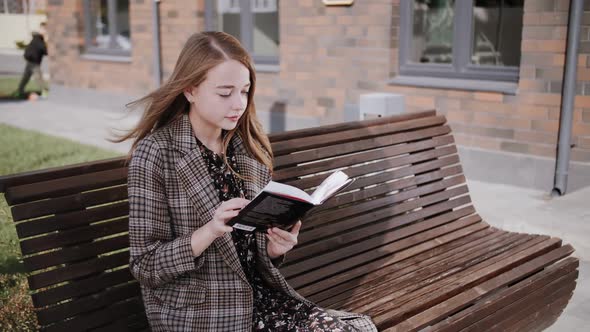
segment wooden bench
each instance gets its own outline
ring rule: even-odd
[[[299,245],[289,253],[281,271],[300,293],[322,306],[370,314],[381,331],[494,331],[536,331],[551,325],[565,308],[574,290],[578,273],[578,260],[570,256],[574,249],[554,237],[507,232],[491,227],[477,215],[471,201],[452,135],[445,118],[431,111],[280,133],[271,136],[275,159],[275,180],[306,188],[315,187],[331,170],[342,169],[357,180],[347,191],[312,211],[304,220]],[[126,182],[127,170],[122,158],[1,177],[0,190],[5,193],[15,221],[38,321],[45,331],[118,330],[139,330],[148,328],[138,284],[128,271],[128,210]]]

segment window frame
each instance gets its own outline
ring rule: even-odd
[[[116,41],[115,42],[118,30],[116,19],[117,13],[117,0],[107,0],[107,12],[109,23],[108,29],[110,41],[109,44],[109,48],[102,48],[91,46],[91,29],[90,24],[92,19],[91,16],[91,7],[90,0],[83,0],[84,24],[84,53],[91,55],[102,55],[118,57],[130,57],[134,45],[131,44],[131,49],[127,50],[118,49],[115,45]],[[131,0],[128,5],[131,6]]]
[[[238,0],[240,5],[240,41],[243,46],[248,52],[250,54],[255,65],[263,65],[278,66],[280,63],[280,55],[274,56],[270,56],[258,55],[254,53],[253,46],[254,40],[253,36],[254,30],[254,15],[251,10],[251,0]],[[217,4],[215,0],[206,0],[205,19],[205,29],[211,31],[221,31],[217,24],[216,6]],[[280,20],[277,28],[279,31],[279,39],[280,37]],[[278,1],[280,0],[277,0],[277,10],[279,10]]]
[[[420,76],[440,78],[465,79],[507,82],[518,82],[520,69],[518,66],[473,65],[469,61],[472,51],[473,13],[473,0],[455,0],[454,8],[452,64],[436,64],[414,63],[410,61],[413,21],[413,0],[401,0],[400,5],[399,54],[399,74],[403,76]]]

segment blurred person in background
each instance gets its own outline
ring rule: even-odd
[[[24,57],[26,61],[26,66],[24,71],[16,93],[19,98],[26,97],[25,88],[32,75],[41,89],[41,96],[46,98],[48,90],[48,83],[44,80],[41,65],[43,57],[47,55],[47,45],[43,34],[45,31],[45,23],[43,22],[38,32],[36,31],[32,33],[32,40],[26,47],[24,53]]]

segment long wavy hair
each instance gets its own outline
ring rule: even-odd
[[[204,81],[209,70],[227,60],[235,60],[243,64],[249,71],[251,85],[246,108],[236,127],[223,136],[223,151],[227,151],[228,146],[233,136],[238,133],[242,139],[247,151],[260,162],[268,167],[272,172],[272,152],[269,140],[258,120],[253,98],[256,84],[256,77],[250,56],[235,37],[223,32],[202,32],[193,34],[186,42],[179,56],[172,74],[168,81],[156,90],[141,98],[128,104],[129,109],[143,106],[145,110],[137,126],[113,141],[118,142],[134,139],[132,146],[128,155],[129,159],[139,142],[152,132],[169,124],[180,118],[190,110],[190,105],[182,92],[199,85]],[[225,159],[226,166],[233,171],[227,160]]]

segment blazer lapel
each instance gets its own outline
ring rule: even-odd
[[[196,208],[200,216],[200,226],[211,220],[215,210],[221,203],[206,164],[197,145],[187,114],[170,126],[172,139],[176,142],[174,144],[178,150],[182,151],[184,155],[176,160],[175,167],[181,183],[194,207]],[[213,243],[228,265],[243,279],[247,281],[245,274],[239,261],[238,255],[230,233],[227,233],[213,241]]]

